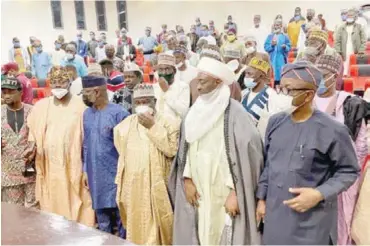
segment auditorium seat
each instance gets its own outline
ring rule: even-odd
[[[150,80],[149,74],[145,73],[143,75],[143,82],[146,83],[151,83]]]
[[[350,66],[353,65],[370,64],[370,54],[360,55],[353,54],[350,56],[350,60],[349,64]]]
[[[353,91],[354,82],[354,78],[350,78],[351,77],[347,78],[343,78],[343,90],[349,93],[353,93],[354,89]]]
[[[370,77],[370,64],[360,64],[358,65],[351,65],[350,68],[350,76],[353,77]]]

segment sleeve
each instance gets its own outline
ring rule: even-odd
[[[342,48],[341,41],[341,29],[339,26],[338,29],[335,33],[334,44],[334,48],[341,56],[342,54],[341,46]]]
[[[52,58],[50,54],[47,54],[48,64],[49,65],[48,72],[48,74],[53,66],[52,62]]]
[[[244,44],[241,44],[241,57],[244,57],[246,54],[246,49]]]
[[[368,152],[367,139],[367,135],[366,137],[367,132],[366,125],[364,120],[362,120],[362,124],[359,131],[355,144],[357,156],[358,161],[360,166],[362,166],[364,162]]]
[[[35,60],[35,56],[32,56],[32,66],[31,71],[33,76],[36,76],[36,71]]]
[[[29,114],[27,118],[27,126],[29,129],[28,138],[28,142],[36,142],[36,139],[34,135],[35,128],[34,130],[35,124],[35,109],[33,108]]]
[[[166,123],[162,124],[158,121],[149,129],[148,133],[148,137],[156,147],[166,156],[170,158],[171,158],[175,156],[178,148],[178,142],[180,127],[180,122],[176,123],[176,125],[174,124]]]
[[[27,68],[30,64],[30,57],[26,49],[22,48],[22,51],[24,55],[25,63],[25,64]]]
[[[117,125],[122,122],[125,118],[129,116],[130,114],[129,112],[122,108],[122,112],[121,110],[117,115],[116,121],[116,125]]]
[[[332,162],[331,172],[333,175],[324,183],[316,188],[323,195],[325,200],[330,200],[335,199],[338,194],[343,191],[347,190],[356,180],[359,175],[360,171],[360,167],[358,163],[354,146],[349,133],[349,130],[343,126],[336,134],[332,145],[329,150],[329,156]]]
[[[189,85],[188,87],[187,85],[183,87],[175,90],[169,90],[165,93],[164,98],[165,101],[167,105],[179,115],[180,115],[182,119],[186,114],[189,108],[190,104],[190,92]]]
[[[287,35],[283,35],[285,36],[285,44],[286,46],[285,51],[284,49],[286,55],[288,55],[288,54],[291,49],[291,43],[289,37]]]
[[[270,53],[274,51],[274,48],[271,43],[272,40],[271,35],[269,35],[266,40],[264,46],[264,48],[267,53]]]
[[[80,71],[80,76],[83,77],[88,75],[88,70],[85,63],[84,62],[80,62],[80,66],[79,71],[80,69],[79,73]]]
[[[141,45],[142,43],[142,39],[141,37],[138,41],[138,45]]]
[[[358,52],[365,53],[366,47],[367,33],[366,35],[365,27],[364,29],[361,25],[359,29],[360,31],[360,46]]]
[[[84,57],[83,55],[84,59],[87,55],[88,57],[88,46],[86,42],[85,41],[84,52]]]
[[[122,156],[123,154],[122,152],[122,148],[120,134],[118,127],[117,125],[113,130],[114,141],[114,145],[119,154],[119,160]],[[115,179],[115,184],[119,184],[119,180],[121,176],[120,173],[121,175],[120,169],[121,171],[122,167],[121,165],[124,163],[120,160],[118,161],[117,172]]]
[[[85,174],[87,171],[87,166],[86,162],[87,158],[87,149],[88,151],[86,140],[86,135],[87,137],[85,130],[85,123],[84,125],[85,119],[85,114],[83,114],[83,124],[82,122],[83,128],[83,140],[82,145],[83,145],[82,147],[83,151],[82,155],[83,171]]]
[[[191,171],[190,162],[190,152],[189,150],[186,156],[186,161],[184,169],[183,176],[184,177],[191,179],[192,179]]]

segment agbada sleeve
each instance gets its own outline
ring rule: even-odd
[[[164,96],[165,103],[173,110],[182,118],[184,118],[189,108],[190,104],[190,89],[188,85],[186,85],[186,86],[175,88],[166,92]]]

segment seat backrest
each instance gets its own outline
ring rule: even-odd
[[[354,79],[349,77],[350,78],[343,78],[343,87],[344,91],[348,92],[349,93],[353,93],[353,89]]]
[[[359,65],[351,65],[350,68],[350,76],[355,77],[370,77],[370,64],[361,64]]]

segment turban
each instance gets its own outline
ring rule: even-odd
[[[197,67],[199,71],[203,72],[211,76],[221,80],[227,85],[231,85],[235,80],[235,75],[233,71],[231,70],[227,64],[221,62],[211,58],[207,57],[204,57],[200,59],[200,60]]]
[[[317,68],[310,62],[304,61],[299,61],[297,62],[288,64],[283,67],[283,70],[281,75],[283,80],[283,78],[289,78],[301,80],[305,82],[313,84],[318,87],[321,82],[323,81],[323,77],[321,71]]]
[[[106,81],[105,77],[99,76],[86,76],[82,77],[82,87],[84,88],[88,88],[101,86],[106,85]]]
[[[262,59],[256,58],[258,57],[253,57],[249,63],[248,66],[259,70],[263,72],[266,76],[270,68],[270,64]]]
[[[57,66],[53,66],[55,67],[52,67],[49,73],[49,77],[50,81],[57,80],[66,80],[70,81],[70,77],[68,71],[65,67]]]
[[[317,60],[315,65],[320,69],[326,69],[333,73],[338,74],[340,72],[342,64],[342,58],[336,53],[332,54],[334,55],[321,55]]]
[[[148,84],[139,84],[135,86],[133,90],[133,96],[134,100],[135,98],[150,97],[155,97],[154,89],[152,85]]]

